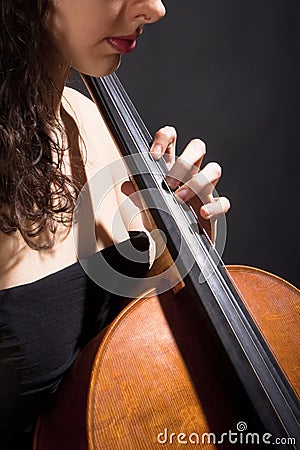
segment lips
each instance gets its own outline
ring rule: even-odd
[[[130,52],[135,49],[136,43],[136,39],[130,37],[126,38],[120,37],[112,37],[107,39],[107,40],[112,47],[118,52],[122,54],[125,54]]]

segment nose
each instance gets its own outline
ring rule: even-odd
[[[135,5],[134,12],[135,19],[141,20],[144,23],[153,23],[158,21],[166,15],[166,9],[163,3],[159,0],[143,0],[141,1],[137,1]]]

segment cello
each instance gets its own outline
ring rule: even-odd
[[[198,448],[244,448],[250,445],[259,448],[272,444],[274,448],[284,447],[296,449],[300,441],[299,397],[300,393],[299,360],[299,290],[278,277],[258,269],[244,266],[224,266],[218,252],[205,233],[198,225],[195,215],[189,206],[179,203],[164,182],[167,171],[164,161],[155,161],[148,152],[152,138],[116,75],[112,74],[100,79],[82,75],[84,80],[108,127],[142,196],[154,227],[160,230],[164,250],[137,292],[137,297],[126,306],[107,329],[103,330],[82,350],[58,391],[55,403],[40,416],[35,433],[34,450],[119,450]]]

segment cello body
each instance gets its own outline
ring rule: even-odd
[[[82,350],[59,390],[55,403],[40,416],[35,435],[35,450],[137,450],[192,448],[228,448],[235,444],[236,448],[246,448],[250,444],[257,448],[278,443],[275,439],[285,439],[285,448],[296,448],[296,442],[271,434],[263,425],[249,399],[245,390],[205,315],[197,307],[185,287],[175,293],[169,290],[158,296],[153,289],[130,303],[106,330],[102,332]],[[242,266],[229,266],[227,270],[245,300],[246,307],[269,346],[280,367],[292,386],[295,396],[299,398],[300,388],[299,351],[299,333],[291,333],[292,329],[299,330],[299,290],[283,280],[260,270]]]

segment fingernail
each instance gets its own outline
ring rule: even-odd
[[[154,159],[159,159],[162,155],[163,150],[161,145],[157,144],[151,149],[151,153]]]
[[[189,196],[189,189],[185,187],[184,187],[182,188],[181,188],[177,191],[176,191],[175,195],[180,199],[184,201],[188,200]]]
[[[202,206],[202,212],[205,213],[201,215],[206,216],[203,218],[210,219],[212,216],[214,211],[213,206],[214,205],[209,204],[207,205]]]

